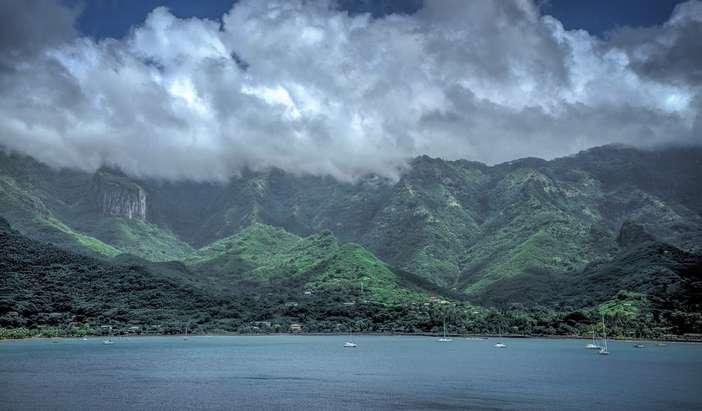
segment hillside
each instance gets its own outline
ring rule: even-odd
[[[220,240],[194,253],[184,261],[195,271],[205,276],[218,278],[232,284],[246,284],[254,288],[263,286],[295,292],[299,296],[321,293],[333,293],[346,296],[348,302],[366,300],[384,303],[396,303],[427,300],[428,290],[448,293],[436,287],[422,289],[421,282],[408,275],[397,273],[360,245],[339,243],[332,233],[328,231],[302,238],[289,233],[282,229],[256,223],[244,229],[236,235]]]
[[[618,243],[622,249],[611,260],[595,262],[587,265],[583,270],[573,275],[532,271],[521,276],[503,280],[488,287],[475,297],[477,302],[502,305],[519,304],[526,307],[551,307],[560,311],[593,310],[636,323],[651,322],[664,329],[666,333],[676,334],[702,329],[702,256],[688,253],[668,244],[656,240],[639,225],[626,222],[618,237]]]
[[[126,252],[155,261],[203,259],[219,247],[226,247],[252,224],[259,223],[281,228],[293,236],[306,237],[328,230],[343,243],[354,242],[396,270],[414,273],[434,284],[476,298],[506,281],[527,279],[534,273],[560,280],[575,276],[591,264],[610,261],[623,251],[616,239],[624,222],[638,223],[655,239],[692,254],[702,253],[702,202],[697,182],[702,180],[702,148],[672,148],[648,151],[620,146],[604,146],[550,161],[528,158],[492,166],[463,160],[449,161],[423,156],[415,159],[397,182],[370,175],[355,182],[340,182],[330,178],[289,174],[279,170],[245,171],[226,182],[171,182],[132,178],[116,170],[103,168],[94,174],[52,170],[27,157],[2,154],[0,213],[26,235],[75,250],[110,256]],[[218,261],[208,257],[213,268],[226,263],[229,276],[247,273],[253,280],[265,274],[266,267],[281,263],[276,258],[260,263],[271,256],[266,247],[242,250],[239,257]],[[293,265],[284,268],[296,273],[305,269]]]
[[[100,334],[102,325],[112,325],[117,332],[126,332],[133,326],[140,332],[181,333],[186,323],[192,332],[239,332],[286,331],[291,323],[303,323],[306,331],[367,331],[438,332],[444,318],[450,318],[450,332],[496,332],[501,328],[517,333],[566,334],[589,332],[601,312],[609,315],[612,335],[644,335],[679,334],[702,331],[700,316],[702,295],[701,258],[635,233],[623,241],[627,251],[610,262],[588,266],[577,279],[565,281],[531,275],[524,284],[509,279],[481,294],[484,304],[500,306],[499,310],[479,308],[411,273],[388,267],[358,245],[338,243],[329,232],[302,238],[268,226],[253,225],[234,237],[195,252],[189,262],[152,262],[136,256],[120,255],[108,262],[73,253],[25,237],[0,221],[0,337],[61,334]],[[252,250],[273,245],[265,263],[251,262]],[[249,265],[207,264],[212,261],[226,262],[229,258]]]
[[[128,267],[109,264],[93,258],[65,251],[54,246],[28,239],[12,229],[4,220],[0,220],[0,328],[24,328],[51,327],[65,330],[69,328],[75,333],[101,333],[100,326],[109,324],[119,330],[132,326],[145,330],[164,332],[181,329],[185,321],[206,324],[213,316],[238,318],[241,311],[235,303],[214,297],[179,280],[159,275],[137,266]]]
[[[435,331],[441,321],[442,306],[419,304],[406,298],[423,298],[427,291],[419,291],[410,274],[401,274],[407,290],[399,286],[389,270],[375,265],[380,263],[357,246],[338,245],[338,250],[331,253],[322,250],[311,253],[321,258],[310,258],[312,265],[309,270],[300,270],[299,275],[308,279],[303,285],[313,291],[307,295],[291,284],[259,284],[248,290],[244,281],[222,288],[230,279],[218,277],[208,279],[179,262],[151,262],[135,256],[121,255],[108,262],[63,250],[55,246],[28,239],[0,219],[0,305],[0,339],[36,335],[81,335],[106,333],[102,326],[112,326],[116,333],[181,333],[187,325],[191,332],[259,332],[262,323],[268,324],[263,331],[287,331],[291,323],[303,323],[306,331],[389,331],[420,332]],[[358,273],[367,273],[368,293],[362,294],[338,281],[352,281]],[[300,239],[296,246],[309,250],[318,246],[318,239]],[[281,232],[269,227],[260,226],[248,231]],[[373,264],[374,272],[367,271],[368,267],[354,266],[354,264]],[[331,235],[324,234],[321,241],[330,246]],[[287,282],[285,273],[280,273],[278,281]],[[321,264],[333,271],[319,270]],[[471,306],[464,306],[460,310],[470,310]],[[392,295],[382,294],[392,290]]]
[[[20,186],[15,179],[9,176],[1,176],[0,181],[0,208],[2,212],[1,216],[11,221],[16,228],[31,238],[53,243],[66,249],[79,250],[85,253],[96,256],[113,256],[118,254],[119,250],[112,246],[66,225],[47,207],[41,198],[30,190]]]
[[[0,169],[0,215],[8,220],[18,230],[31,238],[52,243],[67,249],[93,256],[114,256],[121,253],[132,253],[154,261],[165,261],[183,258],[193,250],[190,246],[176,237],[168,228],[149,223],[146,219],[146,195],[141,187],[126,176],[114,170],[102,169],[93,175],[68,170],[56,171],[25,157],[1,155]]]

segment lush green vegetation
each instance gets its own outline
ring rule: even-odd
[[[536,273],[504,280],[486,289],[477,302],[505,307],[514,304],[532,308],[545,307],[561,312],[586,311],[588,317],[595,318],[602,313],[616,320],[619,327],[616,331],[623,335],[634,334],[651,335],[657,333],[671,334],[700,333],[702,329],[702,256],[687,253],[672,246],[654,241],[648,241],[628,248],[610,260],[590,264],[581,271],[569,274],[547,275]]]
[[[304,291],[315,293],[337,290],[341,292],[364,289],[363,299],[386,303],[392,303],[426,300],[428,295],[419,287],[409,288],[402,285],[406,283],[388,266],[361,246],[354,244],[340,244],[331,232],[327,231],[304,238],[293,235],[281,229],[261,224],[253,224],[234,236],[218,241],[195,252],[186,262],[205,276],[215,276],[228,281],[259,285],[274,286],[280,289],[295,289],[301,296]]]
[[[101,214],[91,202],[93,185],[88,185],[88,193],[76,197],[70,205],[61,196],[66,195],[73,198],[75,189],[66,188],[59,184],[56,191],[49,185],[55,178],[55,172],[40,166],[29,160],[19,160],[15,157],[2,156],[7,162],[4,167],[14,166],[13,170],[16,177],[9,175],[0,175],[0,215],[12,222],[15,228],[32,238],[52,243],[66,249],[78,251],[89,255],[110,257],[122,253],[129,253],[141,256],[153,261],[165,261],[183,259],[194,250],[186,243],[180,240],[167,228],[139,220]],[[125,176],[112,177],[104,170],[97,173],[102,180],[108,175],[112,184],[122,184],[131,187],[136,185]],[[25,167],[37,173],[28,176]],[[87,179],[80,182],[93,184]]]
[[[0,176],[0,208],[3,212],[3,216],[12,220],[16,228],[29,236],[67,248],[81,251],[93,255],[113,256],[119,253],[116,248],[89,235],[80,232],[69,227],[58,219],[46,206],[42,200],[37,196],[19,186],[13,178],[8,176]]]
[[[152,261],[162,261],[181,260],[194,251],[188,244],[178,240],[172,232],[156,225],[137,220],[111,216],[102,218],[84,218],[77,226],[98,239],[110,245],[121,253],[130,253]],[[109,256],[115,253],[102,253]]]
[[[587,335],[598,323],[601,314],[605,315],[611,335],[626,337],[659,337],[669,334],[699,333],[702,329],[702,317],[699,310],[701,286],[692,273],[693,281],[667,300],[655,295],[624,291],[592,297],[602,303],[579,307],[551,303],[548,309],[546,299],[534,304],[510,302],[488,309],[468,303],[411,273],[390,269],[362,248],[352,244],[339,244],[329,232],[291,242],[285,253],[270,256],[280,262],[280,275],[271,268],[255,282],[249,277],[241,278],[236,287],[224,287],[232,278],[216,275],[209,279],[179,262],[156,263],[133,256],[122,255],[107,263],[30,240],[4,226],[0,230],[0,246],[4,251],[0,261],[0,338],[20,338],[29,336],[88,335],[105,333],[104,325],[112,326],[117,333],[182,333],[186,326],[191,332],[287,332],[293,323],[303,324],[305,332],[391,332],[416,333],[439,332],[445,317],[451,333],[499,333],[522,335]],[[696,257],[684,253],[671,255],[663,250],[662,254],[682,270],[693,270],[699,267]],[[270,235],[295,240],[288,233],[259,224],[248,231],[251,238],[268,239]],[[231,241],[256,248],[261,246],[247,237]],[[567,300],[571,297],[565,290],[560,297]],[[678,301],[680,295],[687,296],[688,300]],[[230,247],[224,253],[238,253]]]
[[[1,262],[0,334],[9,336],[100,333],[99,325],[112,324],[124,332],[131,326],[154,332],[178,332],[188,321],[192,330],[237,332],[287,330],[291,323],[303,323],[307,331],[335,331],[351,328],[361,331],[432,332],[444,316],[451,315],[450,329],[456,332],[505,332],[547,334],[589,333],[603,312],[613,333],[624,336],[701,333],[702,202],[696,182],[702,180],[702,151],[671,149],[648,152],[620,147],[603,147],[553,161],[525,159],[494,166],[471,162],[418,157],[397,182],[371,176],[349,184],[322,177],[290,175],[279,170],[247,171],[225,183],[165,182],[133,179],[116,170],[102,169],[96,173],[52,169],[25,157],[0,154],[0,214],[20,233],[5,230]]]
[[[31,330],[49,327],[60,329],[96,328],[102,325],[124,325],[142,326],[213,317],[238,317],[243,310],[234,302],[213,297],[183,281],[173,278],[169,278],[139,266],[119,266],[105,263],[90,257],[70,253],[53,246],[26,239],[0,221],[0,247],[3,251],[0,261],[0,327],[18,329],[26,328]]]
[[[196,251],[185,259],[186,263],[199,265],[204,269],[225,272],[234,272],[238,270],[237,266],[228,267],[233,261],[238,261],[249,266],[257,266],[262,264],[258,261],[266,262],[277,255],[290,249],[299,242],[301,238],[282,229],[258,223],[254,223],[244,229],[236,235],[219,240]]]

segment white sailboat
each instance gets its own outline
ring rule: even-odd
[[[105,340],[103,342],[104,345],[110,345],[114,344],[114,341],[112,339],[112,325],[111,327],[110,325],[109,330],[108,338]]]
[[[446,330],[446,321],[444,317],[443,328],[443,336],[437,340],[440,342],[451,342],[452,340],[452,339],[447,337]]]
[[[499,330],[499,338],[498,342],[493,346],[496,348],[505,348],[508,346],[502,342],[502,336],[501,327]]]
[[[347,348],[356,348],[357,346],[357,344],[353,342],[352,341],[351,334],[352,336],[352,332],[350,329],[349,336],[349,341],[347,341],[344,343],[344,347]]]
[[[602,355],[609,355],[607,343],[606,328],[605,319],[604,321],[604,316],[602,313],[603,331],[603,340],[604,346],[600,349],[599,354]]]
[[[587,344],[585,348],[588,349],[598,349],[598,351],[601,347],[597,344],[595,336],[595,331],[593,327],[592,334],[592,343]]]

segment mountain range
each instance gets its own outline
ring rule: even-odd
[[[678,333],[702,330],[700,287],[702,243],[702,148],[639,149],[615,145],[599,147],[550,161],[528,158],[492,166],[464,160],[450,161],[423,156],[415,158],[397,181],[371,175],[349,183],[328,177],[292,174],[278,169],[246,170],[224,182],[165,181],[130,176],[115,168],[101,168],[94,173],[53,169],[21,154],[0,153],[0,216],[9,222],[8,233],[40,247],[46,247],[108,267],[121,267],[189,287],[209,299],[236,297],[243,301],[254,301],[261,295],[276,295],[276,314],[258,312],[250,320],[282,315],[293,321],[289,311],[300,304],[298,295],[316,295],[346,306],[361,301],[384,305],[421,304],[438,298],[456,302],[471,312],[517,306],[546,308],[567,315],[579,310],[603,310],[632,318],[645,314]],[[6,302],[4,316],[20,310]],[[326,317],[314,309],[320,322]]]

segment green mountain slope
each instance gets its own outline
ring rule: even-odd
[[[55,171],[26,157],[2,155],[0,182],[0,214],[21,232],[31,238],[55,244],[63,248],[97,256],[112,256],[122,253],[132,253],[154,261],[163,261],[181,259],[192,252],[192,247],[180,240],[166,227],[161,227],[139,218],[122,214],[125,209],[129,212],[130,198],[119,198],[126,191],[140,189],[129,177],[107,170],[101,170],[91,177],[79,172]],[[109,201],[112,194],[118,201]]]
[[[277,255],[295,246],[301,238],[282,229],[258,223],[254,223],[244,229],[236,235],[219,240],[192,253],[185,261],[190,264],[196,264],[200,267],[215,270],[234,272],[238,270],[236,266],[229,267],[226,265],[239,261],[247,267],[255,267],[268,262]]]
[[[463,258],[462,275],[457,285],[471,295],[494,282],[535,270],[543,273],[573,271],[598,258],[608,258],[616,245],[613,236],[602,225],[601,217],[591,199],[596,186],[588,176],[567,182],[560,181],[535,168],[518,165],[510,167],[498,181],[486,200],[489,214],[475,243],[468,248]]]
[[[369,229],[358,241],[376,252],[380,256],[393,264],[431,279],[444,286],[454,286],[462,268],[462,256],[466,248],[475,242],[482,230],[480,226],[484,218],[480,202],[480,189],[489,180],[484,165],[467,162],[450,162],[422,157],[413,161],[411,170],[392,188],[391,195],[370,221]]]
[[[369,231],[359,241],[390,263],[423,275],[443,285],[473,294],[499,280],[529,273],[575,273],[591,262],[610,259],[618,250],[616,236],[622,224],[628,219],[642,225],[657,238],[693,253],[702,252],[702,220],[695,208],[692,177],[702,178],[702,149],[673,149],[650,152],[618,147],[607,147],[550,162],[537,159],[524,159],[491,167],[464,161],[449,162],[423,157],[414,160],[412,169],[401,178],[389,199],[376,214]],[[627,159],[633,151],[635,167],[617,169],[620,179],[612,181],[588,168],[582,157],[599,156],[599,151],[605,151],[614,165],[617,158]],[[627,175],[647,166],[655,166],[655,187],[649,182],[632,187],[631,181],[638,178]],[[682,173],[686,175],[682,189],[677,179]],[[667,185],[679,188],[675,190],[663,189]]]
[[[99,260],[65,251],[54,246],[28,239],[10,228],[4,220],[0,220],[0,328],[70,327],[92,333],[99,332],[100,325],[112,325],[119,328],[134,326],[166,332],[170,327],[180,328],[185,320],[204,323],[215,314],[220,317],[238,316],[236,306],[230,302],[212,297],[206,293],[173,278],[167,278],[137,267],[116,266]]]
[[[7,183],[0,197],[0,213],[32,238],[46,239],[68,247],[82,247],[78,238],[104,253],[129,252],[153,260],[182,259],[194,249],[226,238],[219,246],[226,247],[231,238],[256,223],[276,226],[303,238],[329,229],[339,241],[357,243],[392,267],[414,273],[435,284],[478,298],[483,291],[508,279],[528,278],[533,274],[562,277],[575,276],[587,265],[611,260],[622,251],[616,240],[621,226],[628,220],[640,225],[656,239],[692,254],[702,254],[702,202],[697,182],[702,180],[702,148],[672,148],[647,151],[618,146],[605,146],[555,160],[523,159],[493,166],[467,161],[447,161],[424,156],[414,159],[397,182],[370,175],[355,182],[341,182],[325,177],[292,175],[275,169],[256,172],[246,171],[226,182],[209,183],[156,181],[131,178],[115,170],[100,169],[96,174],[52,170],[26,157],[3,155],[0,173]],[[211,261],[212,267],[228,263],[230,273],[251,272],[279,261],[256,262],[249,253],[265,260],[271,258],[265,248],[242,251],[241,260]],[[48,215],[65,229],[59,230],[37,217]]]
[[[344,277],[334,271],[332,279],[311,275],[314,294],[306,295],[299,288],[281,287],[281,283],[259,284],[254,290],[243,287],[222,288],[223,281],[210,281],[180,262],[153,262],[131,255],[120,255],[108,262],[69,252],[54,246],[26,238],[0,218],[0,306],[0,339],[37,335],[77,335],[106,333],[102,326],[112,326],[117,333],[135,332],[182,333],[186,324],[192,332],[257,332],[265,322],[265,331],[288,331],[291,323],[303,323],[306,331],[392,331],[415,332],[436,330],[440,320],[441,311],[434,304],[429,306],[412,301],[390,304],[398,293],[386,297],[375,292],[376,282],[385,288],[383,276],[371,276],[369,283],[372,290],[365,294],[349,292],[348,287],[338,288],[338,280],[353,281],[356,276]],[[380,263],[356,246],[340,246],[341,250],[329,258],[353,258],[352,262],[321,260],[334,268],[339,264],[345,269],[359,263],[359,257],[367,259],[366,264],[376,265]],[[298,245],[309,249],[318,240],[300,239]],[[409,287],[412,283],[412,276],[404,272],[403,280]],[[407,288],[402,296],[423,294]],[[329,234],[324,234],[321,241],[329,245]],[[281,231],[260,226],[257,230]],[[285,281],[286,275],[280,275],[277,280]],[[466,305],[462,310],[475,309]],[[359,298],[367,295],[369,301]]]
[[[168,229],[142,221],[115,216],[106,216],[108,217],[76,219],[75,227],[82,232],[89,234],[105,243],[109,244],[120,252],[133,254],[152,261],[161,261],[182,260],[194,250],[186,243],[180,240]]]
[[[3,217],[12,222],[15,227],[24,234],[32,238],[52,243],[66,249],[78,250],[85,253],[96,256],[113,256],[121,252],[115,247],[86,234],[80,232],[68,226],[56,217],[50,209],[46,206],[41,198],[20,186],[11,176],[0,176],[0,208]]]
[[[293,235],[281,229],[261,224],[253,224],[236,235],[220,240],[193,253],[186,261],[193,269],[207,276],[214,276],[235,283],[257,284],[296,291],[301,296],[304,290],[309,293],[335,293],[344,294],[353,299],[364,299],[386,303],[427,300],[428,295],[410,275],[397,274],[383,262],[360,245],[339,243],[332,233],[327,231],[304,238]]]
[[[474,296],[475,302],[501,305],[518,304],[534,307],[553,307],[563,311],[582,310],[593,310],[630,323],[631,329],[637,324],[654,323],[664,331],[658,333],[682,334],[702,329],[702,256],[688,253],[668,244],[657,241],[639,225],[626,222],[618,238],[620,250],[612,259],[591,263],[575,274],[557,273],[545,273],[536,269],[521,276],[504,279],[483,289]]]

